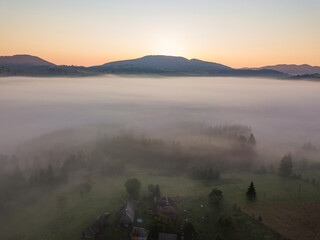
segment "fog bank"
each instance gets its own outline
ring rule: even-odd
[[[239,124],[251,127],[255,135],[260,147],[270,148],[274,151],[288,151],[310,141],[317,146],[320,140],[320,84],[315,82],[275,80],[268,79],[248,78],[192,77],[133,77],[103,76],[101,77],[75,78],[37,78],[13,77],[0,79],[0,153],[10,153],[16,151],[17,146],[25,141],[49,132],[65,128],[78,127],[102,124],[114,124],[124,126],[129,129],[134,129],[140,132],[147,132],[161,137],[173,134],[172,126],[180,122],[204,123],[208,125]]]

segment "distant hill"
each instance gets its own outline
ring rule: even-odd
[[[207,62],[195,59],[188,60],[188,59],[181,57],[168,56],[158,55],[151,55],[149,56],[145,56],[141,58],[130,60],[126,60],[107,63],[99,66],[92,67],[92,69],[97,70],[107,71],[112,70],[127,70],[132,69],[148,71],[169,72],[207,72],[219,70],[227,70],[232,68],[221,64],[211,62]]]
[[[292,65],[282,64],[278,64],[280,65],[266,66],[257,69],[269,69],[278,71],[292,75],[296,75],[315,74],[320,74],[320,66],[311,66],[306,64],[300,65],[290,64]]]
[[[90,70],[104,73],[123,74],[155,74],[178,75],[186,75],[209,76],[246,76],[279,77],[283,77],[286,75],[278,71],[266,69],[259,70],[243,69],[234,69],[225,65],[213,62],[209,62],[196,59],[189,60],[183,57],[179,57],[158,55],[150,55],[141,58],[130,60],[126,60],[107,63],[99,66],[94,66],[89,68]]]
[[[320,74],[305,74],[301,75],[295,75],[290,77],[290,79],[301,80],[309,80],[320,81]]]
[[[0,76],[77,76],[88,76],[104,74],[153,74],[169,76],[230,76],[235,77],[239,76],[244,77],[264,77],[285,78],[289,75],[276,70],[268,69],[234,69],[228,66],[213,62],[209,62],[196,59],[187,59],[183,57],[178,57],[158,55],[151,55],[136,59],[112,62],[97,66],[88,67],[70,66],[59,66],[44,60],[38,57],[27,55],[17,55],[9,57],[0,57]]]
[[[50,67],[54,67],[56,65],[52,63],[35,56],[27,55],[15,55],[13,56],[0,56],[0,67],[4,67],[14,69],[36,68]]]

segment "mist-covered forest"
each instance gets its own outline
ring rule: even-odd
[[[320,167],[320,152],[317,116],[319,86],[312,82],[304,84],[277,80],[254,79],[184,78],[109,77],[57,80],[25,78],[1,79],[0,98],[0,205],[0,239],[134,239],[142,228],[148,232],[148,239],[157,239],[162,234],[173,234],[178,239],[317,239],[319,235]],[[123,208],[134,213],[132,219],[124,217]],[[179,87],[179,93],[171,89],[169,82],[174,87]],[[310,92],[294,91],[301,88]],[[149,90],[141,90],[142,85]],[[204,85],[199,87],[198,80]]]

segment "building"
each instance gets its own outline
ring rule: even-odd
[[[134,221],[134,218],[135,214],[133,205],[130,203],[128,203],[122,207],[120,212],[119,214],[119,218],[118,222],[120,226],[122,226],[127,227],[132,225]]]
[[[150,231],[143,228],[137,227],[133,227],[131,234],[130,233],[131,240],[147,240],[149,232]]]
[[[101,234],[106,224],[105,219],[103,215],[100,215],[92,224],[83,231],[82,232],[82,238],[85,239],[95,239],[97,238],[99,234]]]
[[[172,219],[176,219],[177,217],[177,211],[175,202],[170,198],[168,197],[163,197],[163,198],[155,202],[155,204],[154,211],[155,215],[162,214],[166,216],[167,218]]]

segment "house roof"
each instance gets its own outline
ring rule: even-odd
[[[132,231],[131,236],[145,238],[147,238],[149,231],[150,230],[143,229],[145,228],[133,227]]]
[[[134,222],[134,218],[135,214],[133,204],[129,203],[127,203],[125,210],[127,215],[130,219],[133,223]]]
[[[164,197],[158,201],[155,205],[154,213],[157,214],[161,213],[172,219],[175,219],[177,214],[176,206],[174,202],[171,198],[165,197]]]
[[[133,204],[129,203],[127,203],[127,204],[123,206],[121,210],[119,216],[120,214],[120,221],[123,221],[125,219],[129,219],[132,224],[134,222],[134,218],[135,214]]]
[[[177,240],[177,235],[175,234],[163,233],[159,233],[159,237],[158,240]]]
[[[163,197],[163,198],[158,200],[157,203],[157,205],[166,206],[171,206],[176,207],[176,205],[174,201],[169,197],[165,196],[167,197]]]

